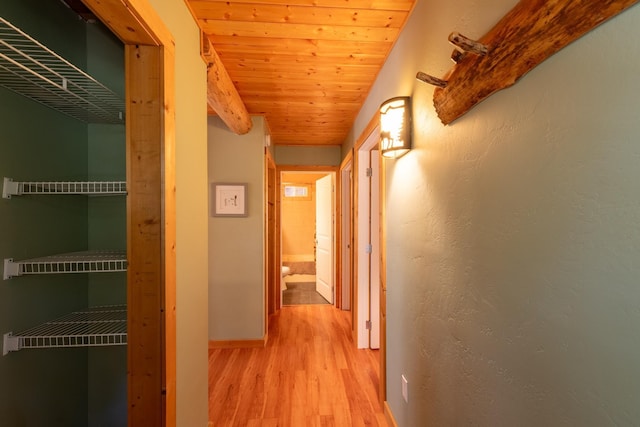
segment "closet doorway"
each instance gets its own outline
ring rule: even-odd
[[[279,174],[279,204],[280,232],[279,269],[282,273],[280,282],[281,306],[312,304],[334,304],[336,288],[336,262],[335,214],[336,210],[335,189],[335,170],[282,170]]]

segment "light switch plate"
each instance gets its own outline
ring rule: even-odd
[[[403,375],[401,376],[402,380],[402,395],[406,403],[407,402],[408,404],[408,382],[405,376]]]

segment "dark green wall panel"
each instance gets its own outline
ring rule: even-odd
[[[126,346],[89,349],[22,350],[0,358],[0,400],[1,426],[81,426],[92,425],[113,426],[126,425]],[[81,180],[94,179],[125,180],[124,125],[87,125],[0,87],[0,175],[20,180]],[[106,246],[123,249],[126,245],[125,214],[125,197],[23,196],[0,200],[0,259],[11,257],[19,259]],[[59,1],[5,0],[0,3],[0,15],[80,68],[93,68],[102,80],[118,94],[124,96],[123,49],[121,43],[101,26],[84,23]],[[22,330],[91,304],[126,303],[126,273],[107,273],[94,278],[86,274],[26,276],[0,282],[0,334]]]

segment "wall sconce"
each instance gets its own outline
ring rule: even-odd
[[[383,103],[380,108],[380,122],[381,152],[384,157],[391,158],[398,158],[407,153],[411,148],[411,97],[396,97],[388,100]]]

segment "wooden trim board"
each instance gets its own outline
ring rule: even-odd
[[[175,49],[173,37],[152,6],[147,0],[81,0],[124,44],[131,45],[165,46],[169,50]]]
[[[127,76],[127,111],[130,115],[126,123],[127,135],[127,238],[128,274],[127,278],[128,322],[128,373],[129,425],[166,425],[168,413],[175,414],[175,321],[169,326],[165,319],[167,295],[173,302],[169,310],[175,320],[175,267],[169,272],[165,271],[167,255],[173,258],[171,264],[175,266],[175,254],[167,254],[165,245],[165,221],[169,219],[165,215],[164,173],[165,167],[160,160],[165,158],[163,104],[160,100],[164,99],[163,83],[164,53],[161,47],[140,45],[136,46],[127,45],[125,49]],[[167,359],[166,345],[173,345],[171,360]],[[171,403],[167,401],[167,380],[170,384]],[[170,215],[175,223],[175,204]],[[167,336],[167,325],[171,330],[174,336]],[[172,288],[167,294],[167,280]],[[173,366],[167,371],[167,363]],[[132,119],[132,115],[141,119]]]
[[[265,347],[267,342],[267,338],[265,334],[265,337],[261,339],[251,340],[210,340],[208,346],[209,349],[218,349],[223,348],[227,349],[232,348],[258,348]]]

